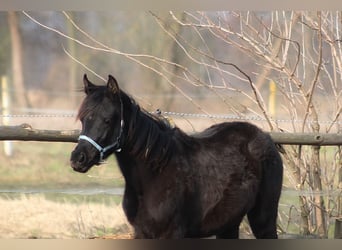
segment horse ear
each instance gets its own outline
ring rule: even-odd
[[[109,75],[108,78],[107,86],[110,91],[115,94],[119,92],[119,87],[117,82],[115,78],[111,75]]]
[[[83,81],[84,87],[84,91],[87,95],[92,91],[90,90],[94,89],[95,85],[89,81],[86,74],[84,74]]]

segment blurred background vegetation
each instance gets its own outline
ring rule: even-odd
[[[226,82],[234,87],[238,86],[244,91],[249,91],[250,87],[245,83],[246,78],[230,66],[220,65],[220,70],[232,70],[233,74],[217,74],[217,70],[206,66],[211,61],[208,56],[227,62],[233,63],[249,74],[254,81],[257,77],[258,65],[241,51],[228,42],[216,37],[211,31],[203,28],[196,29],[181,25],[174,18],[181,22],[193,17],[189,13],[181,12],[171,14],[167,12],[154,13],[138,11],[122,12],[51,12],[28,12],[38,22],[86,44],[85,46],[39,25],[31,20],[23,12],[0,12],[0,34],[2,38],[0,44],[0,75],[8,75],[12,82],[13,110],[26,107],[43,108],[77,109],[82,97],[80,92],[82,75],[90,72],[70,57],[74,58],[105,79],[109,73],[117,77],[122,87],[143,101],[143,105],[151,110],[158,109],[182,112],[202,112],[197,103],[204,99],[209,100],[206,104],[206,112],[232,112],[226,106],[222,107],[221,101],[228,102],[242,113],[246,108],[243,102],[231,101],[219,96],[216,92],[220,91],[222,96],[228,94],[228,98],[238,95],[238,91],[226,89]],[[238,28],[240,24],[235,14],[227,12],[207,13],[210,18],[223,20]],[[98,44],[87,37],[88,35],[106,45],[111,51],[98,49]],[[270,21],[271,13],[255,13],[266,21]],[[94,81],[101,82],[97,77],[90,76]],[[217,85],[217,89],[207,90]],[[82,29],[87,35],[83,34],[78,28]],[[73,21],[77,26],[72,25]]]
[[[82,77],[85,72],[92,81],[98,84],[105,84],[108,74],[114,75],[122,88],[130,94],[148,111],[160,110],[191,114],[187,116],[179,114],[172,117],[176,125],[190,133],[226,119],[208,116],[215,114],[252,122],[267,131],[341,133],[342,53],[341,37],[342,31],[342,13],[337,11],[272,11],[164,12],[122,11],[101,12],[95,11],[79,12],[47,11],[43,12],[0,12],[0,76],[9,80],[11,103],[6,125],[29,124],[36,128],[49,129],[80,129],[80,123],[74,119],[77,109],[84,95],[82,91]],[[279,217],[279,232],[332,238],[334,221],[342,221],[342,156],[341,147],[286,146],[283,155],[285,170],[284,186]],[[87,175],[75,174],[69,167],[69,155],[74,145],[54,143],[13,142],[14,148],[12,157],[0,153],[0,186],[6,189],[39,187],[43,190],[64,187],[112,187],[122,186],[123,182],[112,158],[109,164],[91,170]],[[78,231],[81,224],[79,220],[73,228]],[[115,197],[114,204],[120,202]],[[103,202],[102,197],[96,202]]]

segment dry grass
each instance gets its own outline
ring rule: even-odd
[[[103,195],[87,197],[66,195],[40,194],[21,195],[15,191],[6,196],[6,192],[0,194],[0,238],[46,238],[69,239],[101,237],[105,235],[119,235],[126,234],[131,231],[121,206],[117,205],[118,199]],[[89,187],[115,187],[122,186],[123,181],[113,156],[108,160],[108,164],[93,169],[86,174],[82,174],[72,171],[69,165],[69,157],[74,145],[65,143],[14,142],[14,156],[8,157],[2,153],[2,143],[0,143],[0,190],[24,190],[31,187],[38,190],[48,190]]]
[[[102,237],[106,235],[129,235],[131,229],[122,210],[121,205],[112,204],[108,206],[103,204],[91,203],[76,204],[68,203],[58,203],[47,200],[41,195],[23,195],[18,199],[0,199],[0,238],[55,238],[59,239],[78,238],[87,238]]]

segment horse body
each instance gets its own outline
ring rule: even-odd
[[[237,236],[240,223],[244,216],[253,209],[259,192],[260,180],[264,170],[262,164],[262,157],[271,159],[278,156],[276,149],[267,144],[272,142],[269,137],[254,126],[247,123],[223,123],[214,126],[199,134],[189,136],[174,128],[170,139],[175,146],[174,155],[159,173],[159,169],[151,169],[148,159],[144,163],[144,157],[136,159],[134,155],[124,150],[116,155],[123,174],[127,168],[132,170],[125,174],[126,188],[124,199],[124,209],[130,223],[134,226],[137,238],[203,237],[214,235],[233,238]],[[272,201],[269,205],[265,204],[263,213],[268,213],[272,207]],[[270,147],[269,155],[264,154],[265,147]],[[276,213],[271,221],[275,226]],[[275,164],[281,164],[280,158],[275,160]],[[273,230],[271,235],[266,236],[271,238],[275,237]],[[269,185],[271,189],[279,187]],[[281,168],[278,176],[281,178]],[[262,145],[264,140],[268,143]],[[266,165],[265,168],[274,167]]]
[[[133,226],[136,238],[169,238],[204,237],[215,235],[219,238],[238,238],[239,232],[239,226],[244,216],[247,215],[252,231],[257,238],[277,238],[276,223],[278,204],[282,182],[282,162],[279,154],[270,136],[251,124],[242,122],[222,123],[213,126],[200,133],[188,135],[178,128],[173,128],[164,121],[145,112],[125,93],[114,91],[113,95],[120,95],[121,108],[115,108],[116,118],[122,109],[124,124],[120,141],[120,150],[114,151],[125,180],[125,188],[123,200],[123,207],[128,220]],[[97,150],[85,141],[81,141],[73,152],[71,159],[73,168],[77,171],[83,172],[88,170],[96,161],[87,158],[94,158]],[[84,123],[83,119],[82,135],[88,132]],[[105,136],[101,135],[94,139],[106,141]],[[83,107],[87,106],[88,101],[84,100]],[[112,103],[119,103],[115,98]],[[116,134],[119,128],[115,128]],[[113,133],[110,137],[116,137]],[[89,162],[88,167],[84,167]],[[84,156],[80,157],[83,152]]]

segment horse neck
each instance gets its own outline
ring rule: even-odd
[[[131,103],[129,115],[125,117],[125,122],[129,121],[126,128],[126,139],[125,146],[123,149],[124,153],[133,160],[136,164],[145,165],[149,167],[153,170],[161,170],[167,163],[173,151],[174,146],[173,133],[174,129],[163,123],[164,121],[157,119],[142,111],[140,109],[138,105]]]

